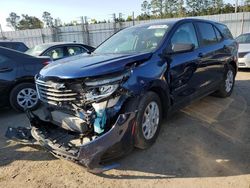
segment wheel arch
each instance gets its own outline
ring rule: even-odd
[[[161,101],[163,112],[163,114],[167,114],[168,111],[170,106],[171,106],[172,102],[171,102],[169,90],[166,84],[161,82],[164,82],[162,81],[158,81],[160,82],[155,82],[151,85],[147,91],[151,91],[156,93],[159,97]]]
[[[18,85],[22,83],[34,83],[34,77],[30,76],[26,76],[21,78],[20,78],[16,80],[14,84],[10,87],[8,95],[9,95],[8,99],[9,97],[10,99],[10,95],[11,91]]]
[[[230,65],[234,68],[235,72],[236,74],[238,70],[238,68],[237,63],[234,61],[230,61],[228,64]]]

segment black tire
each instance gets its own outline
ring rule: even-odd
[[[17,85],[12,89],[9,99],[11,107],[15,110],[19,112],[23,112],[25,109],[20,105],[19,104],[17,100],[18,100],[17,97],[20,91],[22,91],[24,89],[32,89],[36,91],[35,84],[31,83],[21,83]],[[32,107],[28,109],[35,110],[39,107],[39,101],[37,98],[37,101],[33,107]]]
[[[215,96],[223,98],[229,97],[232,94],[235,82],[235,80],[236,70],[232,67],[234,66],[228,65],[226,69],[224,77],[223,82],[222,82],[219,90],[215,92]],[[229,92],[229,90],[227,90],[226,85],[226,81],[228,77],[227,76],[230,70],[231,72],[232,70],[233,75],[232,86]]]
[[[156,140],[158,136],[160,129],[162,118],[162,106],[161,101],[159,97],[156,93],[152,92],[147,92],[141,99],[139,103],[138,108],[137,120],[135,130],[135,147],[142,149],[146,149],[150,147]],[[143,130],[142,126],[143,122],[143,116],[145,111],[147,107],[151,102],[155,102],[158,106],[159,112],[159,121],[156,132],[155,133],[153,137],[147,140],[143,134]]]

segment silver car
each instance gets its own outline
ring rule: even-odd
[[[237,37],[236,40],[237,41],[239,45],[238,54],[238,67],[241,68],[250,68],[250,33],[246,33],[244,34],[243,34]]]

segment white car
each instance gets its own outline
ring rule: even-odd
[[[243,34],[237,37],[236,40],[237,41],[239,45],[238,54],[238,67],[241,68],[250,68],[250,33],[246,33],[244,34]]]

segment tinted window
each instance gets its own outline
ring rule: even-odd
[[[78,55],[79,54],[84,53],[87,51],[83,48],[78,46],[68,46],[70,47],[66,47],[66,49],[68,56]]]
[[[242,34],[244,35],[240,35],[240,36],[236,38],[236,41],[239,43],[250,43],[250,34]]]
[[[64,53],[63,48],[61,47],[57,48],[55,48],[49,51],[44,54],[45,56],[49,56],[50,57],[54,60],[62,58],[65,56]]]
[[[224,37],[229,39],[233,39],[233,37],[230,31],[226,25],[220,24],[216,24],[216,25],[218,28],[222,33]]]
[[[218,29],[214,27],[214,28],[216,35],[217,39],[219,42],[222,41],[223,38],[221,34],[218,30]]]
[[[172,37],[171,42],[171,44],[182,43],[194,44],[197,49],[198,45],[198,42],[196,34],[194,27],[192,23],[188,23],[181,25],[176,31]]]
[[[201,37],[200,41],[201,39],[201,45],[205,46],[208,45],[214,44],[217,43],[217,38],[214,30],[212,25],[208,23],[202,23],[200,22],[196,25],[198,25],[198,28],[200,32]]]

